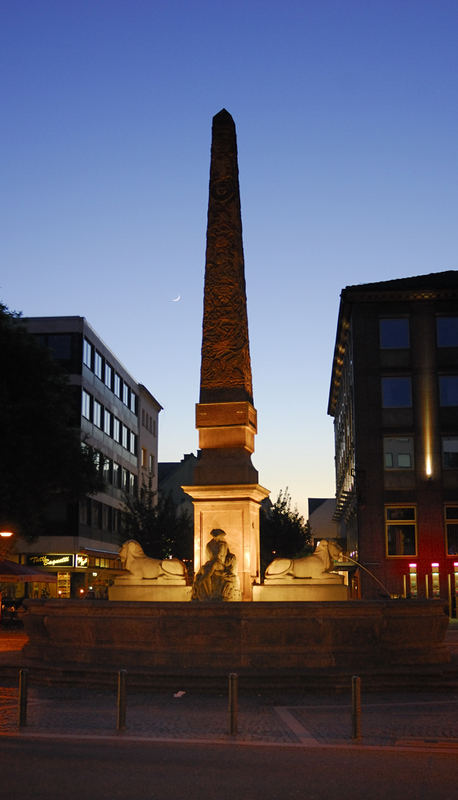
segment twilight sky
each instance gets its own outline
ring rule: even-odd
[[[262,483],[275,495],[286,486],[305,517],[308,497],[334,496],[333,422],[326,414],[340,291],[346,285],[458,268],[458,45],[458,2],[451,0],[0,0],[0,73],[2,106],[0,132],[0,301],[28,316],[83,315],[138,381],[145,384],[165,408],[160,417],[159,459],[171,462],[198,448],[193,411],[198,398],[211,119],[223,106],[233,115],[237,129],[252,367],[259,428],[253,460]]]

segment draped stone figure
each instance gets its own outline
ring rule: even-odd
[[[201,567],[196,575],[194,580],[191,599],[195,601],[212,601],[216,602],[241,601],[240,583],[237,572],[236,556],[229,551],[225,532],[220,529],[213,529],[211,533],[212,539],[207,542],[205,553],[208,560]]]

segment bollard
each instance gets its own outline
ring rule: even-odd
[[[18,727],[24,727],[27,723],[27,703],[28,681],[28,670],[25,668],[21,668],[19,672],[19,681],[18,704]]]
[[[357,676],[353,676],[352,679],[352,740],[358,740],[361,738],[361,678]]]
[[[229,702],[228,706],[229,716],[229,735],[236,735],[238,728],[238,675],[235,673],[229,673]]]
[[[123,669],[118,671],[117,698],[117,722],[116,727],[118,731],[125,729],[126,725],[126,677],[127,671]]]

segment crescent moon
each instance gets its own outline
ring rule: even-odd
[[[172,299],[172,302],[179,302],[181,299],[181,295],[176,296],[178,297]]]

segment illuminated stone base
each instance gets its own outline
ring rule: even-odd
[[[65,664],[72,669],[105,667],[114,671],[123,668],[133,672],[146,669],[159,675],[223,675],[233,671],[249,676],[264,675],[286,676],[290,671],[321,670],[335,668],[360,671],[364,669],[391,670],[397,666],[444,664],[451,658],[444,640],[449,621],[441,601],[394,600],[390,601],[301,602],[161,603],[116,602],[88,600],[26,600],[23,618],[29,641],[23,649],[23,656],[41,666]]]
[[[345,601],[349,599],[349,591],[348,587],[342,584],[310,583],[306,584],[302,583],[273,583],[253,586],[253,601],[294,602],[335,601]]]
[[[118,578],[113,586],[109,587],[108,592],[109,601],[162,602],[185,602],[190,600],[191,594],[191,587],[177,581],[175,586],[173,582],[158,584],[158,581],[144,579],[140,582],[136,582],[125,580],[122,583]]]

